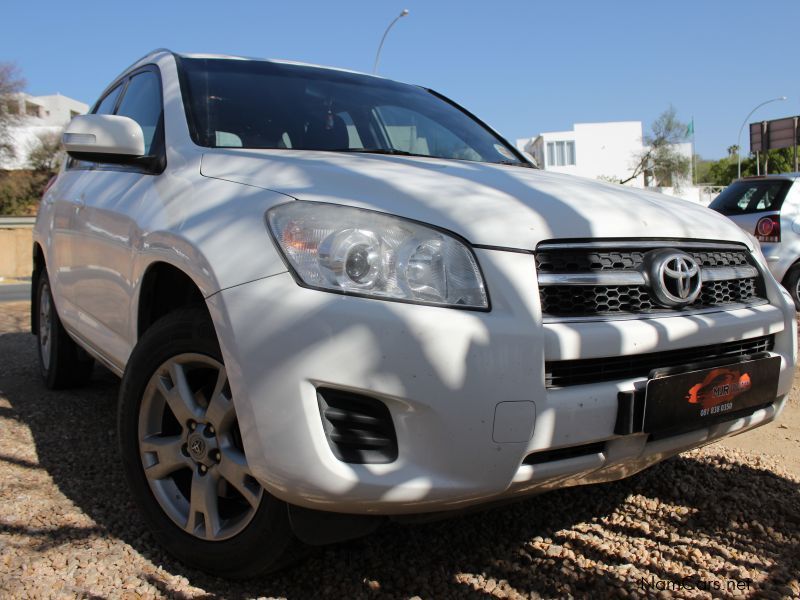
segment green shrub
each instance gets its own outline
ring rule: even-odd
[[[45,188],[53,173],[45,171],[22,170],[4,171],[0,170],[0,216],[22,216],[35,215],[38,210],[38,205]]]

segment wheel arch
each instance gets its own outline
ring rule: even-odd
[[[166,261],[155,261],[147,266],[140,283],[137,296],[138,302],[135,310],[136,336],[137,340],[159,319],[171,312],[190,307],[201,307],[210,316],[201,287],[186,271]]]
[[[799,266],[800,266],[800,256],[792,262],[786,269],[782,275],[781,279],[779,281],[785,288],[785,284],[792,270]]]
[[[32,261],[31,284],[30,325],[31,323],[30,332],[35,336],[38,329],[38,299],[37,295],[40,275],[46,267],[44,252],[41,245],[34,240],[32,250]]]

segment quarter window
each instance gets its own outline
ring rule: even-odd
[[[144,134],[145,154],[149,154],[162,113],[162,104],[158,77],[153,71],[145,71],[131,78],[116,114],[131,118],[141,126]]]
[[[98,105],[93,114],[99,114],[108,115],[112,114],[118,98],[122,89],[122,85],[117,85],[112,91],[108,93]]]

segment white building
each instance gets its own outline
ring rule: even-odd
[[[87,112],[90,107],[86,104],[59,94],[42,96],[35,96],[22,93],[3,99],[0,109],[19,117],[19,121],[9,129],[14,142],[16,154],[13,158],[0,159],[0,169],[23,169],[28,167],[28,155],[38,144],[40,139],[45,136],[58,135],[73,117]]]
[[[630,176],[644,147],[642,141],[643,134],[641,121],[623,121],[600,123],[576,123],[571,131],[549,132],[542,133],[535,137],[518,139],[516,143],[518,148],[531,154],[543,169],[595,179],[607,179],[625,180]],[[640,175],[628,184],[637,187],[644,187],[644,178]]]

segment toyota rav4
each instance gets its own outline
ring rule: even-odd
[[[541,171],[478,118],[433,90],[348,71],[286,62],[156,51],[133,64],[107,87],[88,115],[75,117],[62,136],[69,158],[43,198],[34,233],[32,318],[44,381],[53,388],[86,383],[96,360],[121,377],[117,432],[127,481],[144,518],[164,547],[189,564],[226,576],[250,576],[286,563],[306,544],[325,543],[363,534],[387,518],[411,520],[521,498],[551,489],[624,478],[679,452],[767,423],[779,415],[791,386],[796,352],[794,305],[768,271],[756,241],[723,216],[699,206],[640,190]]]

